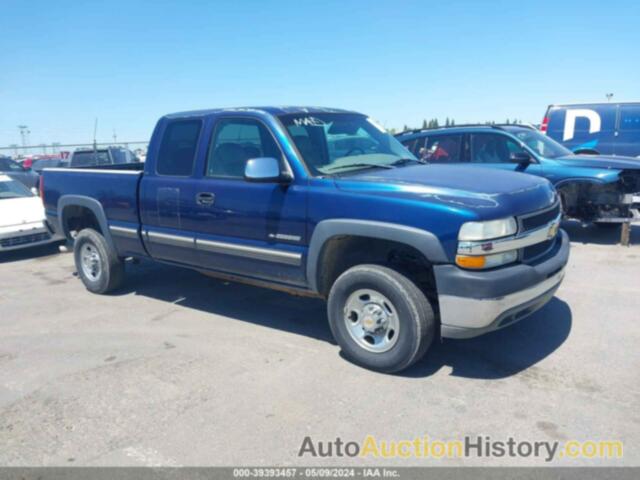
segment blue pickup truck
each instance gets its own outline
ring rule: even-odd
[[[126,257],[147,257],[223,278],[327,299],[330,328],[345,355],[355,363],[383,372],[398,372],[420,359],[436,337],[469,338],[512,324],[546,304],[562,281],[569,253],[567,234],[559,228],[560,208],[557,192],[547,180],[525,174],[423,164],[374,121],[359,113],[327,108],[271,107],[209,110],[172,114],[160,119],[152,135],[146,163],[83,169],[45,169],[42,187],[47,219],[55,230],[74,240],[74,256],[79,277],[90,292],[106,293],[120,287],[124,278]]]
[[[563,212],[566,217],[601,226],[615,226],[623,223],[640,220],[640,160],[634,158],[585,155],[577,155],[532,127],[524,125],[466,125],[451,127],[407,131],[396,135],[399,141],[426,163],[448,164],[522,172],[546,178],[554,184],[562,200]]]

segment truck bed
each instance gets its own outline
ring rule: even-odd
[[[113,241],[118,251],[127,255],[144,254],[145,252],[140,235],[140,226],[138,210],[138,199],[140,183],[143,173],[144,164],[137,163],[97,167],[77,168],[53,168],[43,170],[41,182],[43,202],[47,219],[54,230],[68,237],[73,226],[69,221],[70,215],[74,215],[79,205],[92,211],[103,234]],[[113,231],[129,232],[129,235],[112,235]],[[70,204],[76,205],[71,209],[64,208]]]

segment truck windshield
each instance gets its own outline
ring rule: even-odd
[[[360,114],[335,113],[289,114],[279,117],[296,146],[308,168],[316,175],[332,174],[372,168],[391,168],[405,164],[420,163],[405,147],[372,120]]]
[[[0,179],[0,200],[5,199],[19,198],[26,197],[30,197],[34,195],[24,186],[20,183],[16,181],[10,180],[4,180]]]
[[[509,132],[514,135],[536,153],[541,156],[547,158],[556,158],[564,156],[573,155],[571,151],[547,136],[535,130],[518,127],[505,127]]]

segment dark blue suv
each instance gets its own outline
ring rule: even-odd
[[[577,155],[532,127],[523,125],[470,125],[462,126],[408,131],[398,134],[397,138],[424,163],[459,164],[527,173],[546,178],[554,184],[560,195],[565,216],[600,225],[621,223],[640,218],[640,160],[632,158],[585,155]]]

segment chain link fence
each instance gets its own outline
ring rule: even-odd
[[[135,153],[142,156],[146,156],[148,141],[131,141],[127,142],[109,142],[89,143],[67,144],[56,143],[33,145],[12,145],[0,147],[0,156],[6,156],[11,157],[16,160],[37,156],[60,156],[64,158],[77,149],[89,150],[94,148],[99,149],[110,147],[120,147],[130,149]]]

